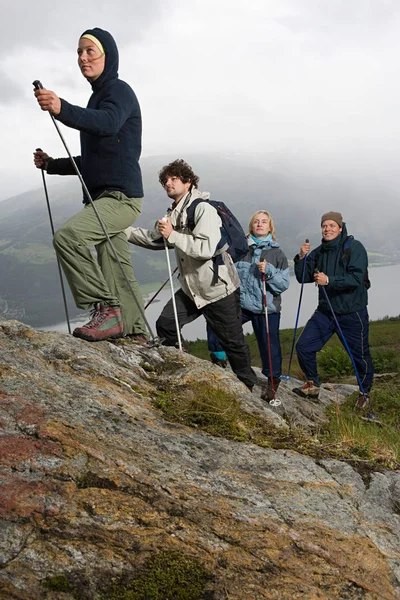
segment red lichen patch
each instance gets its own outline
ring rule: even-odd
[[[19,410],[14,413],[14,416],[18,424],[19,423],[23,423],[27,425],[37,425],[41,423],[45,420],[45,412],[40,408],[35,405],[27,403]]]
[[[26,436],[16,435],[5,435],[0,438],[0,458],[2,466],[17,468],[24,462],[28,461],[33,465],[40,468],[40,461],[47,458],[59,458],[63,456],[62,449],[59,443],[45,440],[37,440]]]
[[[28,518],[37,515],[48,516],[57,514],[60,510],[60,497],[56,489],[56,484],[53,482],[46,483],[39,481],[29,481],[21,479],[18,475],[14,475],[6,477],[2,477],[2,484],[0,488],[0,518],[9,520],[13,520],[17,518]]]

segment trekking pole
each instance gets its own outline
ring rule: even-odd
[[[56,252],[56,257],[59,275],[62,293],[65,312],[69,334],[71,334],[71,328],[68,310],[64,285],[62,274],[61,265],[57,254]],[[42,167],[41,172],[44,189],[47,206],[51,229],[53,237],[55,232],[53,222],[49,199],[46,181],[44,173],[44,167]],[[35,152],[42,152],[41,148],[37,148]]]
[[[78,178],[96,216],[104,234],[112,250],[115,259],[121,269],[124,278],[140,313],[154,342],[157,342],[143,310],[137,298],[130,282],[124,270],[115,248],[100,216],[95,206],[94,202],[72,155],[66,143],[59,127],[53,115],[49,113],[52,121],[58,133],[68,155]],[[42,83],[38,80],[34,80],[32,86],[33,84],[35,90],[40,89],[44,89]]]
[[[288,369],[288,373],[286,376],[282,376],[282,379],[289,380],[290,378],[290,373],[291,367],[294,351],[295,344],[300,311],[303,293],[305,277],[306,262],[307,258],[307,253],[304,257],[301,286],[298,306],[296,318],[294,331],[291,350],[289,364]],[[306,238],[305,243],[307,243],[310,241]]]
[[[275,391],[273,375],[273,371],[271,351],[270,340],[269,325],[267,307],[266,282],[265,273],[262,273],[263,293],[263,299],[265,315],[267,344],[269,364],[270,378],[271,386],[273,395],[273,399],[268,402],[272,406],[277,406],[281,405],[281,401],[275,398]]]
[[[363,396],[365,401],[368,402],[368,399],[365,392],[353,357],[346,340],[342,330],[340,326],[335,313],[324,286],[320,285],[325,295],[325,299],[326,299],[337,327],[339,331],[343,341],[344,345],[351,360],[354,370],[359,386],[361,392]],[[316,270],[313,272],[317,273],[320,271]]]
[[[171,269],[167,240],[163,237],[166,254],[166,258],[169,276],[170,285],[171,289],[172,297],[172,302],[174,314],[176,328],[177,332],[178,344],[179,350],[182,351],[182,345],[178,318],[174,291],[173,280]],[[161,219],[166,222],[168,218],[165,216]]]
[[[162,290],[169,281],[169,277],[162,285],[154,295],[147,303],[144,308],[146,310],[151,304]],[[178,267],[176,267],[172,273],[172,277],[175,274],[178,269]]]

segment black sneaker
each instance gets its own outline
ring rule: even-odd
[[[228,363],[227,359],[221,359],[215,356],[216,355],[212,352],[211,351],[210,356],[211,362],[217,366],[221,367],[222,368],[226,368]]]

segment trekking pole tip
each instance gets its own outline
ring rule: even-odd
[[[41,82],[39,81],[41,80],[34,80],[32,84],[34,86],[35,90],[38,89],[43,89],[43,86]]]

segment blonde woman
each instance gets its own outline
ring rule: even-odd
[[[276,240],[273,219],[266,209],[257,212],[250,218],[248,238],[249,250],[246,256],[235,264],[240,278],[240,302],[242,310],[242,324],[251,321],[258,345],[262,364],[262,372],[268,379],[268,383],[261,396],[265,400],[271,400],[280,383],[282,358],[279,334],[279,330],[281,307],[281,294],[289,287],[290,279],[288,263],[286,257],[280,248]],[[267,296],[267,306],[271,354],[273,373],[270,373],[263,296],[263,285],[262,276],[265,272]],[[208,336],[209,349],[214,353],[221,352],[222,347],[218,347],[218,341],[209,329]],[[272,386],[272,376],[274,385]]]

